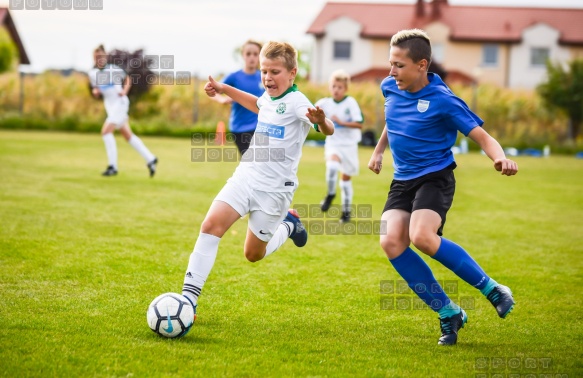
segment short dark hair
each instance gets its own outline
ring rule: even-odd
[[[396,33],[391,39],[390,46],[396,46],[400,48],[408,50],[408,56],[416,63],[423,59],[427,60],[428,64],[430,64],[432,54],[430,40],[429,36],[422,30],[418,29],[408,29],[406,30],[402,30]]]

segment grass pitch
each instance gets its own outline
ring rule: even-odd
[[[106,165],[103,143],[98,135],[0,131],[0,375],[9,377],[56,376],[150,377],[221,376],[465,376],[555,375],[583,376],[581,309],[583,234],[583,160],[558,155],[547,159],[517,158],[521,172],[514,178],[497,175],[487,157],[476,154],[457,156],[457,194],[443,234],[465,247],[491,276],[512,288],[518,305],[506,320],[501,320],[485,298],[435,261],[424,257],[437,277],[452,288],[451,296],[465,303],[469,319],[455,347],[438,347],[439,325],[436,314],[425,308],[418,308],[412,292],[398,292],[399,278],[380,250],[377,235],[311,235],[306,247],[298,250],[290,241],[268,259],[252,264],[244,259],[242,249],[247,219],[237,222],[221,242],[217,261],[199,301],[199,316],[193,330],[182,340],[161,339],[147,327],[145,314],[149,302],[162,292],[181,292],[183,275],[201,223],[209,205],[237,164],[233,163],[192,163],[190,140],[143,138],[160,160],[158,175],[150,180],[142,158],[118,136],[120,175],[109,179],[99,176]],[[316,206],[325,194],[323,149],[305,146],[294,205]],[[355,204],[371,206],[373,217],[356,221],[379,219],[391,178],[390,163],[379,177],[365,169],[372,150],[361,149],[361,175],[354,179]]]

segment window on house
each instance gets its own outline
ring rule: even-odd
[[[349,41],[334,41],[334,59],[350,59],[351,57],[351,42]]]
[[[536,67],[543,67],[547,64],[546,63],[549,58],[549,49],[547,48],[531,48],[531,58],[530,60],[531,66]]]
[[[498,45],[492,44],[487,44],[482,46],[482,65],[485,66],[497,66],[498,64]]]

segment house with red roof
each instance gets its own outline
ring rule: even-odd
[[[4,8],[0,7],[0,29],[4,29],[10,37],[15,46],[18,51],[19,59],[19,64],[30,64],[28,56],[26,52],[23,44],[20,38],[13,20],[9,12],[8,8]]]
[[[389,45],[392,35],[402,29],[419,28],[425,30],[431,38],[434,62],[438,63],[447,71],[447,81],[478,82],[493,83],[502,87],[532,89],[546,78],[546,61],[565,62],[577,58],[583,58],[583,9],[504,7],[482,6],[456,6],[448,4],[448,0],[417,1],[413,4],[327,2],[306,32],[316,37],[311,57],[311,79],[315,82],[325,82],[334,70],[343,69],[350,73],[354,80],[380,80],[389,74]]]

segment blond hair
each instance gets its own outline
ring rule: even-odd
[[[105,54],[105,49],[103,44],[101,44],[96,48],[94,49],[94,53],[100,52],[104,52]]]
[[[408,56],[416,63],[423,59],[427,60],[428,63],[431,63],[431,58],[432,54],[431,49],[430,39],[426,32],[420,29],[405,29],[407,30],[402,30],[393,35],[391,39],[390,46],[396,46],[400,48],[408,50]]]
[[[281,60],[288,71],[290,71],[297,67],[297,51],[290,44],[283,42],[278,42],[270,41],[263,46],[260,53],[260,57],[262,57],[273,60],[277,59]]]
[[[345,71],[341,69],[340,69],[333,72],[330,77],[330,83],[336,82],[336,81],[344,83],[344,85],[345,85],[347,89],[350,83],[350,75]]]
[[[254,45],[258,47],[260,51],[262,48],[262,43],[261,43],[257,41],[252,39],[248,39],[241,47],[241,51],[242,53],[245,47],[245,46],[250,45]]]

